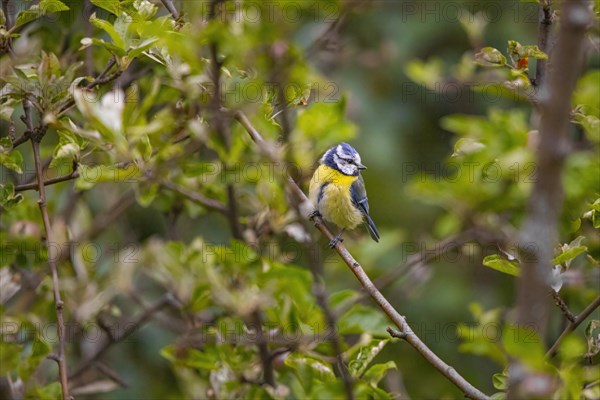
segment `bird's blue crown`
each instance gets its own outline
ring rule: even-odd
[[[350,145],[344,142],[343,142],[329,149],[323,156],[320,161],[320,163],[324,164],[346,175],[359,175],[359,169],[357,165],[361,165],[361,158],[357,151]]]

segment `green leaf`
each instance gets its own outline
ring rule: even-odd
[[[356,304],[339,318],[338,323],[339,334],[357,334],[370,333],[382,337],[388,337],[386,330],[389,323],[387,319],[381,311],[368,307],[361,304]]]
[[[0,165],[1,165],[7,168],[15,171],[20,174],[22,171],[23,158],[21,154],[18,150],[14,150],[9,153],[0,152]]]
[[[91,3],[115,15],[119,15],[123,10],[123,9],[120,3],[120,0],[91,0]]]
[[[443,80],[443,62],[438,58],[431,58],[425,62],[417,59],[409,61],[404,70],[405,74],[413,81],[429,88],[433,88]]]
[[[55,149],[54,153],[53,158],[50,165],[51,168],[58,165],[66,160],[70,161],[79,159],[80,149],[79,145],[75,143],[68,143],[64,144],[59,144]]]
[[[498,50],[494,48],[490,47],[484,47],[479,53],[475,54],[475,62],[480,65],[484,66],[493,67],[500,67],[506,65],[506,57]]]
[[[285,364],[292,369],[307,393],[310,393],[314,384],[318,382],[323,382],[332,383],[336,381],[332,366],[328,362],[309,356],[297,353],[291,353],[285,360]]]
[[[474,139],[470,138],[461,138],[454,144],[454,150],[453,157],[476,153],[483,150],[486,146],[482,143]]]
[[[543,371],[546,366],[544,344],[537,334],[535,330],[530,327],[511,325],[507,325],[503,331],[502,342],[504,349],[508,355],[520,360],[531,368],[536,371]]]
[[[578,81],[576,90],[573,97],[573,105],[581,105],[585,114],[588,115],[592,115],[600,118],[600,109],[597,100],[600,95],[600,89],[597,84],[600,79],[600,69],[594,69],[584,74]]]
[[[16,370],[19,364],[19,356],[22,349],[22,346],[16,343],[0,341],[0,366],[2,366],[2,371],[5,372],[12,371]]]
[[[128,56],[133,59],[138,57],[144,52],[151,48],[153,44],[157,43],[159,39],[155,37],[154,38],[150,38],[145,40],[139,44],[131,48],[129,52],[128,51]]]
[[[493,254],[485,257],[482,263],[486,266],[509,275],[516,276],[520,276],[520,270],[518,262],[514,261],[510,261],[497,254]]]
[[[14,186],[12,182],[3,185],[0,183],[0,205],[6,209],[11,208],[15,206],[23,200],[23,196],[19,193],[15,194],[14,190]]]
[[[80,42],[83,45],[79,48],[82,50],[88,47],[93,44],[106,49],[109,53],[114,54],[121,57],[126,55],[126,51],[125,50],[117,46],[112,43],[104,41],[103,39],[93,38],[82,38]]]
[[[148,207],[155,199],[157,195],[160,188],[159,184],[153,183],[142,182],[141,181],[137,187],[135,193],[137,202],[143,207]]]
[[[561,253],[555,258],[551,261],[555,265],[564,265],[569,267],[573,259],[582,253],[586,252],[588,250],[586,246],[580,244],[585,239],[583,236],[579,236],[568,244],[564,244],[561,248]]]
[[[112,24],[105,20],[100,19],[96,17],[96,13],[93,13],[89,19],[90,23],[97,28],[103,30],[109,35],[113,42],[115,46],[121,49],[125,50],[125,43],[123,39]]]
[[[42,51],[41,61],[38,67],[38,77],[43,85],[51,81],[54,76],[55,79],[61,76],[60,64],[58,59],[55,54],[51,53],[46,53]]]
[[[44,341],[36,337],[32,344],[31,355],[21,362],[19,366],[19,375],[22,380],[26,381],[34,373],[38,366],[46,357],[50,353],[52,349],[50,345]]]
[[[26,398],[34,398],[37,400],[56,400],[61,398],[61,387],[59,382],[55,382],[40,388],[34,388],[30,394]]]
[[[519,55],[521,58],[528,57],[539,59],[543,60],[548,59],[548,55],[541,50],[539,48],[537,45],[527,45],[522,47],[521,52],[520,50]]]
[[[372,366],[363,374],[362,379],[368,382],[371,386],[376,386],[385,375],[388,370],[393,369],[398,369],[394,361],[387,361],[389,362],[376,364]]]
[[[372,339],[367,345],[359,347],[355,354],[352,355],[349,360],[349,370],[353,377],[357,378],[361,376],[375,357],[385,346],[389,341],[389,339],[382,340]]]
[[[578,118],[578,121],[582,126],[585,132],[589,139],[598,145],[600,145],[600,118],[593,115],[587,115]]]
[[[492,380],[494,388],[498,390],[504,390],[504,391],[508,389],[508,376],[503,372],[501,373],[497,373],[492,376]]]
[[[58,0],[41,0],[39,4],[33,5],[30,8],[19,13],[15,22],[14,28],[17,28],[25,24],[43,16],[51,13],[65,11],[70,9],[65,4]]]

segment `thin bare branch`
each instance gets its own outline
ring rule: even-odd
[[[339,255],[371,297],[388,316],[401,332],[406,335],[405,340],[414,348],[433,366],[444,376],[461,390],[467,398],[476,399],[490,399],[486,395],[472,385],[453,368],[440,359],[412,330],[406,321],[381,293],[375,286],[362,267],[339,241],[334,248]],[[252,138],[256,138],[255,142],[265,153],[269,153],[268,147],[260,134],[253,127],[239,110],[235,116]],[[330,240],[335,237],[324,223],[323,219],[315,215],[312,219],[316,227]],[[291,177],[288,181],[289,187],[302,203],[309,203],[308,198]]]
[[[554,357],[557,352],[560,345],[566,336],[567,336],[577,328],[581,323],[585,321],[590,314],[600,306],[600,295],[595,300],[586,307],[581,313],[574,317],[573,321],[569,321],[569,322],[561,334],[554,343],[551,347],[546,354],[547,359]]]
[[[96,87],[96,86],[110,82],[118,78],[123,72],[123,70],[119,69],[112,73],[113,74],[108,75],[109,71],[116,65],[116,57],[111,57],[104,70],[93,80],[85,86],[85,90],[90,90]],[[61,116],[72,107],[75,105],[75,100],[71,95],[69,98],[61,108],[57,115],[57,118]]]
[[[257,344],[262,365],[264,382],[272,387],[275,387],[275,383],[272,359],[270,355],[267,342],[267,338],[265,337],[262,325],[263,325],[263,322],[261,314],[259,310],[257,310],[252,313],[253,323],[255,324],[257,333]]]
[[[23,104],[24,114],[23,120],[27,127],[31,140],[36,173],[39,196],[38,203],[42,217],[45,233],[45,242],[48,253],[48,262],[52,278],[56,314],[57,320],[58,342],[58,353],[55,359],[58,365],[60,382],[63,400],[70,400],[65,351],[65,326],[63,312],[63,308],[64,304],[61,298],[58,271],[57,258],[51,250],[50,244],[55,243],[51,224],[46,205],[45,187],[42,174],[42,164],[40,156],[40,142],[46,130],[39,126],[34,128],[32,120],[32,106],[29,100],[24,100]]]
[[[212,114],[211,117],[211,124],[223,142],[228,152],[231,147],[231,133],[229,127],[230,119],[228,113],[223,110],[222,87],[221,77],[222,73],[222,63],[218,57],[218,43],[214,41],[210,43],[210,68],[213,91],[210,106]],[[234,238],[239,239],[243,239],[242,228],[239,218],[239,209],[235,187],[230,182],[227,186],[227,211],[226,215]],[[225,2],[222,0],[211,0],[209,6],[208,20],[214,20],[216,17],[218,4]]]
[[[177,193],[205,207],[219,212],[226,215],[228,211],[227,206],[221,202],[217,200],[209,198],[201,194],[202,193],[192,191],[172,182],[164,180],[160,183],[164,188],[168,189]]]
[[[54,178],[49,179],[43,182],[43,186],[47,186],[75,179],[79,177],[79,170],[74,170],[69,174]],[[34,183],[30,183],[21,185],[15,187],[15,192],[19,192],[24,191],[38,189],[38,182]]]
[[[567,305],[564,301],[560,296],[559,293],[552,289],[550,289],[550,293],[554,300],[557,307],[559,307],[563,314],[567,319],[568,321],[573,322],[575,321],[576,317],[570,310]]]
[[[81,364],[78,369],[69,376],[69,379],[75,379],[98,361],[105,352],[115,344],[123,340],[135,332],[143,325],[150,320],[154,314],[158,312],[166,306],[176,304],[176,301],[171,293],[166,293],[152,305],[146,309],[136,318],[131,322],[124,325],[125,329],[109,339],[90,357]]]
[[[96,361],[94,365],[99,371],[108,377],[116,383],[123,388],[127,388],[129,386],[127,382],[122,379],[117,373],[116,371],[115,371],[105,364],[99,361]]]
[[[162,3],[165,7],[171,14],[172,16],[175,20],[179,20],[181,16],[171,0],[161,0]]]
[[[551,48],[548,44],[550,39],[552,20],[552,8],[550,0],[540,2],[538,36],[538,47],[549,56]],[[536,66],[536,75],[532,82],[535,86],[541,85],[546,75],[547,69],[547,60],[538,59]]]

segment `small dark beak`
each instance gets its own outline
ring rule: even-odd
[[[356,164],[359,170],[364,170],[368,168],[364,165],[360,163],[358,163]]]

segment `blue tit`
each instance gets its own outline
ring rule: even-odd
[[[329,221],[341,228],[341,232],[328,244],[333,248],[341,239],[342,235],[346,229],[353,229],[361,223],[365,223],[371,237],[374,241],[378,242],[380,237],[377,229],[369,214],[369,208],[364,181],[359,171],[367,168],[361,162],[361,157],[353,147],[346,143],[341,143],[326,151],[319,161],[319,166],[314,173],[309,186],[309,197],[312,203],[316,206],[315,215],[319,214]]]

